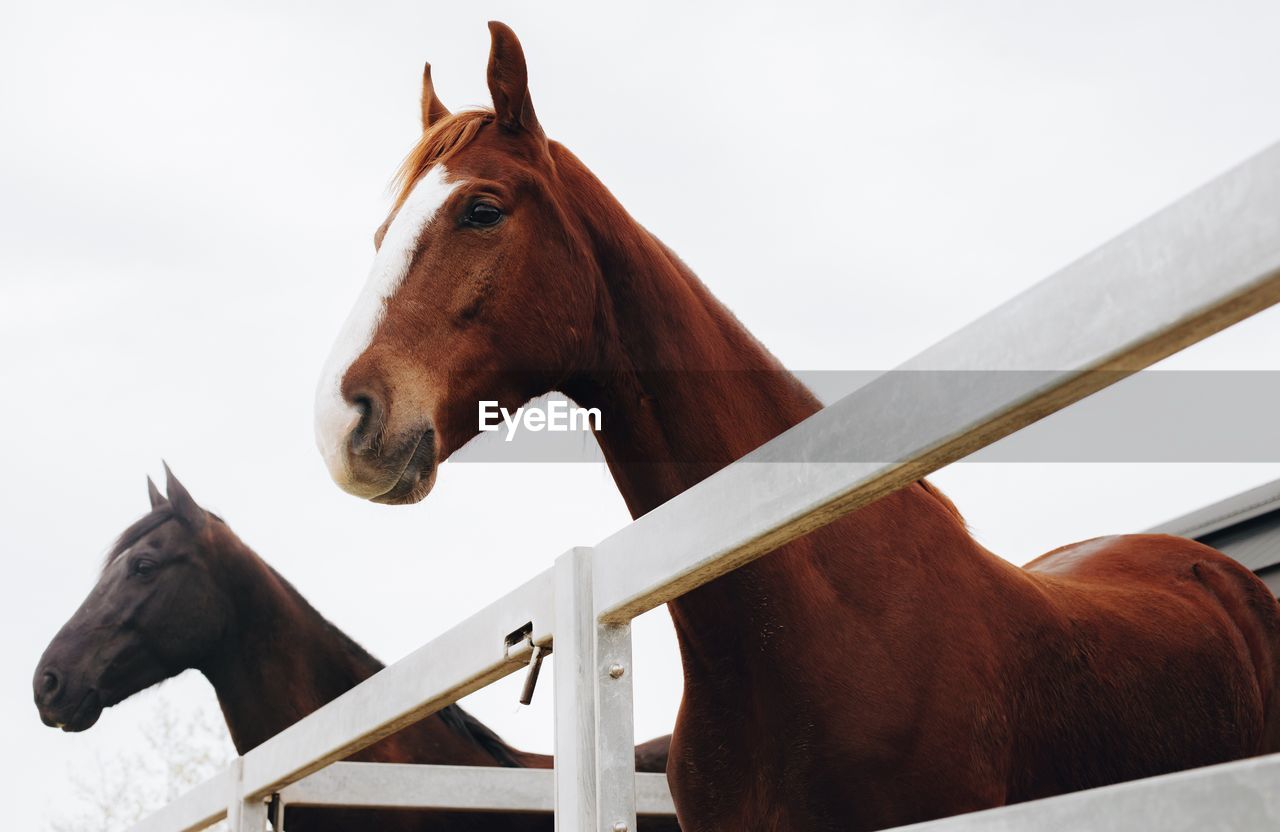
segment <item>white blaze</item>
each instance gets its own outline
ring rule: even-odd
[[[365,352],[385,314],[386,304],[406,277],[422,232],[459,183],[445,182],[446,172],[442,165],[436,165],[416,183],[386,231],[365,285],[343,326],[324,366],[317,390],[315,406],[315,434],[317,445],[335,482],[346,489],[351,484],[346,450],[348,437],[360,420],[360,411],[344,400],[340,389],[343,378],[352,364]]]

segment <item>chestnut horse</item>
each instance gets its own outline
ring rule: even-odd
[[[198,506],[186,489],[169,473],[167,500],[148,479],[152,510],[126,530],[111,549],[96,588],[48,646],[34,675],[35,699],[43,722],[67,731],[83,731],[95,724],[102,710],[190,667],[200,670],[214,686],[237,752],[245,753],[381,670],[384,666],[320,614],[293,587],[241,541],[221,519]],[[550,768],[552,757],[515,750],[463,709],[453,704],[349,758],[358,761]],[[517,832],[552,829],[548,814],[324,809],[287,808],[287,828],[293,832],[442,832],[458,830]],[[663,737],[637,747],[638,770],[663,772],[669,738]],[[675,830],[674,818],[644,818],[643,830]]]
[[[1238,563],[1199,543],[1167,536],[1116,536],[1070,545],[1019,569],[978,545],[948,498],[921,480],[669,603],[684,665],[685,688],[667,770],[682,825],[688,830],[861,830],[913,822],[1280,750],[1280,610],[1265,586]],[[478,433],[478,402],[492,399],[509,410],[552,390],[603,413],[597,439],[632,515],[639,517],[813,414],[821,404],[752,337],[669,249],[637,223],[573,153],[546,137],[531,103],[523,51],[511,30],[494,22],[488,73],[493,109],[452,114],[439,102],[427,72],[422,95],[423,135],[402,167],[399,200],[377,236],[373,271],[332,352],[317,392],[316,438],[334,480],[349,493],[384,503],[412,503],[431,490],[439,464]]]

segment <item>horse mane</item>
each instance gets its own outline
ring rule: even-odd
[[[963,526],[967,529],[968,525],[964,517],[951,499],[929,481],[925,479],[920,479],[918,483],[926,493],[932,497],[941,504],[946,511],[952,515]]]
[[[515,768],[522,767],[512,753],[511,747],[492,730],[458,705],[452,703],[436,713],[451,729],[472,740],[492,756],[500,766]]]
[[[473,140],[481,127],[495,120],[495,113],[488,109],[468,109],[449,115],[427,129],[399,167],[392,182],[392,186],[397,192],[396,209],[402,205],[413,185],[432,166],[443,163]]]
[[[521,767],[510,747],[497,734],[458,705],[450,704],[436,713],[443,723],[456,733],[472,742],[490,754],[499,765],[506,767]],[[359,663],[375,672],[382,670],[386,666],[349,635],[326,618],[285,578],[269,564],[257,558],[268,571],[304,610],[316,617],[329,635]]]

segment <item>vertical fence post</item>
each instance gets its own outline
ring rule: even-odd
[[[238,815],[233,822],[229,824],[232,832],[266,832],[266,826],[268,814],[267,804],[261,800],[242,800],[239,804]]]
[[[637,825],[636,819],[632,645],[630,624],[604,625],[595,620],[596,650],[597,660],[595,678],[596,702],[596,775],[598,828],[604,832],[635,832]]]
[[[243,757],[235,759],[227,815],[229,832],[265,832],[267,819],[267,804],[261,800],[246,800],[243,796]]]
[[[555,624],[553,649],[555,708],[555,829],[559,832],[590,832],[596,828],[596,741],[595,674],[596,666],[594,605],[592,599],[591,552],[590,548],[575,548],[561,555],[555,562]]]
[[[557,832],[632,832],[636,829],[631,625],[600,625],[595,614],[590,548],[575,548],[556,560],[554,665],[555,669],[555,799]]]

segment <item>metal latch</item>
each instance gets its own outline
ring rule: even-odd
[[[528,670],[519,700],[520,704],[527,705],[531,703],[544,657],[553,651],[551,647],[534,644],[532,638],[532,622],[506,637],[505,656],[509,661],[521,661],[527,651]]]

